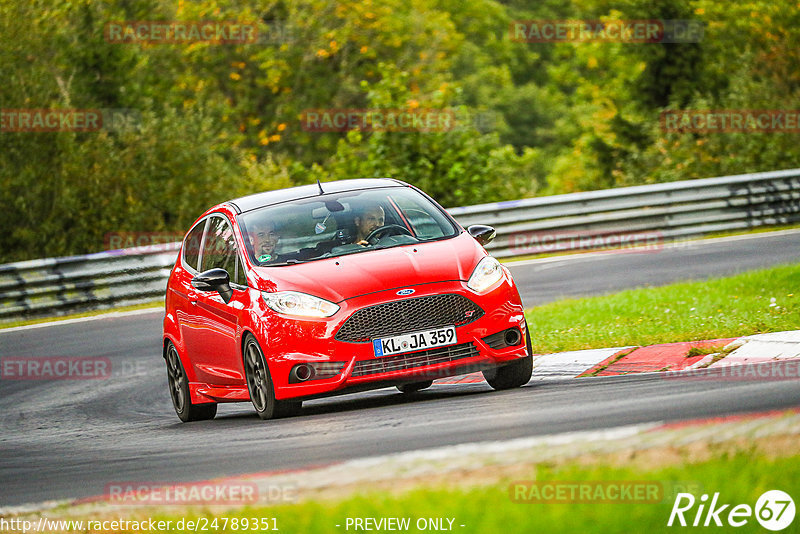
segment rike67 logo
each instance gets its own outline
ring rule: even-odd
[[[727,503],[723,504],[720,500],[720,492],[713,493],[710,503],[708,494],[703,494],[698,500],[691,493],[679,493],[676,497],[666,526],[689,526],[698,527],[721,526],[741,527],[749,523],[754,515],[756,520],[762,527],[772,531],[781,531],[788,527],[794,520],[796,511],[794,502],[788,494],[780,490],[771,490],[762,494],[756,502],[754,508],[747,504],[740,504],[733,506]]]

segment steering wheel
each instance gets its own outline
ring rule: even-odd
[[[412,235],[407,228],[396,224],[391,224],[377,227],[367,235],[364,239],[373,246],[381,239],[389,235],[405,235],[410,236]]]

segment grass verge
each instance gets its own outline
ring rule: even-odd
[[[663,426],[634,436],[608,438],[603,447],[541,444],[542,450],[506,450],[504,455],[437,455],[411,463],[383,463],[389,472],[370,481],[359,474],[328,477],[323,485],[295,486],[297,478],[261,480],[262,488],[295,487],[292,500],[245,506],[215,505],[128,507],[117,504],[89,504],[67,505],[22,516],[35,524],[39,518],[83,520],[83,524],[70,530],[91,533],[146,531],[145,527],[99,527],[86,523],[110,520],[171,521],[171,526],[157,527],[162,532],[230,532],[279,530],[284,532],[321,533],[354,532],[368,530],[418,532],[440,530],[482,534],[536,532],[592,533],[667,532],[682,528],[666,526],[679,493],[691,493],[696,504],[683,514],[690,528],[704,494],[718,506],[729,504],[720,516],[724,526],[710,529],[722,532],[733,531],[725,521],[734,506],[742,504],[753,508],[761,495],[770,490],[781,490],[797,500],[800,493],[800,454],[797,449],[797,409],[757,414],[753,417],[733,417]],[[401,518],[410,521],[407,528],[354,527],[347,518],[375,519]],[[736,532],[765,532],[752,514]],[[796,532],[800,516],[784,532]],[[431,519],[437,520],[440,529],[432,528]],[[315,476],[312,472],[297,476]]]
[[[702,495],[720,492],[717,505],[730,504],[720,517],[724,527],[719,531],[728,531],[727,514],[735,505],[744,504],[754,508],[759,496],[769,490],[780,489],[796,499],[800,494],[800,456],[771,456],[757,451],[751,446],[743,445],[734,451],[716,451],[717,457],[698,462],[692,461],[687,453],[683,462],[652,468],[603,464],[583,465],[577,462],[563,464],[530,466],[513,478],[502,478],[490,484],[467,488],[451,487],[421,487],[397,493],[369,490],[342,499],[312,500],[290,505],[244,508],[225,514],[228,518],[269,519],[283,532],[326,533],[356,531],[352,524],[347,528],[347,518],[409,518],[408,532],[424,531],[417,524],[430,525],[429,519],[441,520],[445,528],[452,518],[452,531],[464,533],[538,532],[559,533],[592,532],[615,533],[646,532],[670,532],[680,528],[678,523],[671,527],[666,526],[678,492],[691,492],[696,499],[695,506],[684,514],[690,529]],[[570,495],[572,487],[591,489],[591,498],[581,503],[569,498],[556,502],[544,502],[545,486],[564,489],[563,495]],[[627,483],[657,488],[650,499],[634,498],[626,502],[612,496],[613,487],[623,487]],[[755,517],[751,516],[737,532],[764,532]],[[211,522],[220,518],[209,512],[184,516]],[[540,499],[525,483],[536,481]],[[170,514],[161,517],[175,521],[177,517]],[[700,522],[701,528],[706,516],[705,509]],[[596,496],[605,497],[604,501],[595,501]]]
[[[768,332],[797,329],[800,315],[800,300],[795,293],[800,285],[800,263],[749,272],[734,276],[698,282],[686,282],[660,287],[628,290],[612,295],[560,301],[526,310],[534,353],[544,353],[619,346],[654,344],[735,337]]]

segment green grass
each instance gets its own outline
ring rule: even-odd
[[[688,358],[702,355],[706,355],[719,353],[724,350],[724,345],[714,345],[712,346],[696,346],[692,347],[687,351],[686,356]]]
[[[543,353],[618,346],[640,345],[725,338],[775,331],[796,330],[800,325],[800,263],[744,273],[736,276],[697,282],[678,283],[662,287],[628,290],[612,295],[560,301],[527,310],[526,315],[530,327],[534,353]]]
[[[538,465],[518,478],[466,489],[441,487],[416,489],[395,495],[367,490],[340,500],[316,501],[273,507],[251,507],[224,514],[229,517],[252,518],[275,518],[279,531],[294,533],[335,533],[354,532],[353,527],[345,528],[347,518],[410,518],[412,527],[407,532],[419,532],[414,524],[420,518],[454,518],[453,531],[466,534],[542,532],[553,533],[600,532],[604,533],[671,532],[683,529],[676,524],[670,528],[667,524],[677,491],[690,491],[697,499],[694,507],[684,515],[691,526],[702,494],[720,493],[717,506],[727,503],[731,505],[721,515],[723,528],[711,526],[711,530],[726,532],[732,529],[724,522],[732,506],[745,503],[753,508],[760,494],[773,489],[780,489],[797,499],[800,494],[800,456],[770,458],[744,450],[733,454],[722,454],[715,460],[646,470],[600,465],[586,467],[573,463],[554,466]],[[568,503],[513,502],[513,483],[534,480],[541,482],[598,482],[651,481],[665,490],[655,502]],[[746,525],[735,530],[740,533],[765,532],[753,516]],[[800,518],[784,532],[794,532]],[[209,514],[202,516],[211,520],[216,516]],[[177,515],[161,517],[176,520]]]

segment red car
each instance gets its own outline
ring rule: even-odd
[[[492,227],[476,225],[465,231],[445,210],[420,190],[401,181],[386,179],[356,179],[264,192],[223,203],[204,212],[187,234],[167,284],[163,344],[170,391],[175,409],[182,422],[214,418],[219,402],[251,401],[262,420],[297,413],[303,400],[391,386],[408,393],[429,387],[434,379],[481,370],[493,389],[515,388],[528,383],[533,368],[530,341],[520,296],[508,270],[482,248],[496,235]]]

